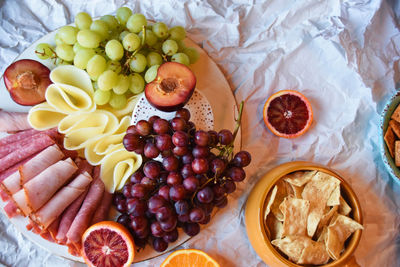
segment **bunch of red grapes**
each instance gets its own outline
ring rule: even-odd
[[[214,207],[222,208],[227,205],[227,195],[235,191],[236,187],[235,182],[241,182],[247,177],[243,168],[250,164],[251,156],[247,151],[241,151],[233,156],[233,142],[237,134],[225,129],[218,132],[210,131],[196,130],[194,123],[190,121],[190,112],[184,108],[177,111],[175,117],[170,121],[154,116],[150,117],[148,121],[142,120],[128,128],[123,143],[126,149],[142,155],[145,163],[130,177],[130,181],[124,187],[121,193],[114,194],[114,205],[121,214],[117,221],[126,226],[132,234],[138,247],[144,247],[149,241],[157,252],[165,251],[170,243],[175,242],[178,238],[177,227],[181,227],[185,233],[191,236],[197,235],[200,230],[199,224],[205,224],[209,222]]]

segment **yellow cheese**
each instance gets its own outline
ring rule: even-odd
[[[67,114],[58,111],[51,106],[46,102],[39,104],[31,108],[28,114],[28,121],[29,123],[34,129],[39,130],[45,130],[51,128],[56,127],[59,123]]]

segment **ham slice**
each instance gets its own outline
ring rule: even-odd
[[[55,163],[62,159],[64,155],[56,144],[52,146],[48,147],[30,160],[24,164],[19,167],[19,170],[10,175],[10,176],[0,183],[1,187],[9,194],[11,195],[15,193],[21,189],[24,184],[43,171]]]
[[[24,160],[19,162],[6,170],[2,172],[0,172],[0,182],[7,178],[8,177],[16,171],[18,170],[19,166],[20,166],[24,164],[34,157],[37,154],[33,154]]]
[[[95,213],[92,219],[91,224],[92,225],[101,221],[103,221],[107,219],[111,204],[112,200],[112,194],[105,190],[103,195],[102,200],[99,207],[97,208]]]
[[[78,169],[74,162],[70,159],[59,161],[46,169],[22,186],[24,187],[16,193],[13,194],[13,198],[17,205],[24,215],[28,215],[38,210],[53,196],[55,192],[67,182]]]
[[[19,141],[26,138],[30,137],[40,131],[34,129],[30,129],[28,130],[23,131],[10,135],[9,135],[1,139],[0,140],[0,147],[4,145],[5,145]]]
[[[31,127],[27,119],[27,113],[15,112],[7,112],[3,110],[0,110],[0,131],[3,132],[12,132],[30,129]]]
[[[59,226],[60,221],[60,217],[57,218],[57,219],[53,221],[49,227],[48,226],[47,230],[50,234],[53,240],[56,241],[56,237]]]
[[[9,194],[4,191],[4,190],[0,188],[0,196],[2,200],[2,201],[6,201],[10,200],[10,198]]]
[[[34,154],[38,153],[38,152],[52,145],[56,142],[46,134],[38,133],[40,134],[33,135],[30,139],[31,142],[25,146],[21,147],[15,147],[13,152],[0,159],[0,172],[6,170],[12,166]]]
[[[76,250],[80,252],[81,246],[81,237],[84,232],[88,227],[92,219],[92,217],[100,203],[105,189],[104,182],[98,178],[93,181],[91,185],[84,201],[79,211],[71,225],[70,229],[68,230],[67,237],[67,245],[71,246],[71,245],[75,246]]]
[[[73,180],[67,185],[61,189],[41,208],[38,211],[31,215],[31,218],[43,229],[47,229],[47,228],[71,203],[83,193],[92,180],[92,178],[86,171],[84,174],[80,174]]]
[[[15,217],[15,216],[19,215],[18,210],[18,208],[13,201],[9,201],[4,207],[4,210],[8,217],[11,218]]]

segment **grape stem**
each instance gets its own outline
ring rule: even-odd
[[[129,64],[137,53],[142,49],[145,44],[146,38],[146,31],[145,26],[142,26],[142,39],[140,45],[127,59],[124,65],[128,70],[129,68]]]

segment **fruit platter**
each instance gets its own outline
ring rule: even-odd
[[[240,150],[242,104],[238,108],[229,86],[220,70],[204,51],[188,38],[182,26],[168,28],[163,22],[150,22],[141,14],[133,14],[130,9],[124,7],[116,10],[116,16],[108,15],[94,19],[84,12],[77,14],[74,24],[65,26],[41,38],[24,51],[5,71],[0,91],[0,105],[10,121],[16,121],[2,129],[12,134],[2,138],[2,208],[15,226],[32,241],[58,255],[97,266],[103,261],[119,260],[125,264],[146,260],[172,249],[199,233],[210,221],[214,213],[226,206],[229,194],[236,190],[235,183],[243,181],[246,175],[243,168],[251,162],[250,153]],[[108,232],[114,233],[117,241],[125,244],[123,250],[129,257],[123,257],[116,252],[98,259],[99,248],[93,244],[94,240],[104,239]]]

